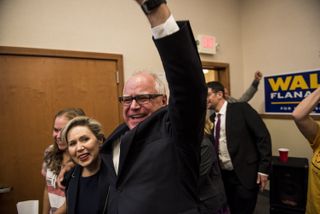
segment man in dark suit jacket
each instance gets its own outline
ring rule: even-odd
[[[177,30],[161,38],[153,38],[161,57],[170,90],[170,97],[168,106],[163,85],[157,76],[144,72],[139,72],[128,79],[123,90],[123,96],[119,98],[123,108],[123,115],[125,123],[116,128],[105,142],[101,152],[109,170],[110,186],[108,206],[108,214],[194,214],[198,213],[197,202],[197,189],[199,172],[200,144],[203,134],[206,105],[207,89],[205,83],[200,60],[195,42],[190,26],[187,22],[176,23],[171,15],[167,5],[163,3],[147,15],[152,27],[166,22],[165,27],[170,22],[176,25]]]
[[[215,124],[214,136],[219,158],[222,175],[228,202],[232,214],[237,213],[241,213],[248,214],[253,213],[256,203],[259,186],[262,191],[266,185],[271,163],[271,139],[268,131],[264,123],[258,113],[247,103],[229,103],[225,100],[224,93],[224,86],[220,83],[215,81],[207,83],[208,89],[207,108],[216,111],[211,117]],[[220,123],[218,120],[220,116]]]

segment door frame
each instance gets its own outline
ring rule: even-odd
[[[230,80],[229,67],[230,67],[228,63],[214,62],[206,61],[202,61],[202,67],[203,69],[214,70],[218,72],[215,72],[215,79],[223,84],[229,91],[231,94],[230,84]]]

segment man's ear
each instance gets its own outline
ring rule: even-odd
[[[223,92],[222,91],[218,91],[217,94],[219,97],[219,98],[223,98],[224,96],[223,97]]]
[[[167,105],[167,95],[163,95],[162,97],[162,101],[163,105]]]

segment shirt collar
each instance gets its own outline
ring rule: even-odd
[[[225,101],[219,112],[216,112],[216,116],[218,114],[225,115],[226,113],[227,106],[228,102],[226,101]]]

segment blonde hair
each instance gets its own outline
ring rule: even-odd
[[[80,117],[75,117],[74,119],[70,120],[62,131],[61,138],[61,140],[67,143],[68,145],[68,140],[67,136],[69,132],[73,127],[80,126],[88,127],[88,128],[95,136],[100,142],[103,142],[104,140],[104,135],[102,129],[102,125],[96,120],[88,117],[82,116],[78,116]]]
[[[206,118],[204,128],[204,133],[208,135],[211,135],[212,133],[212,131],[214,127],[214,123],[211,122],[210,118]]]

